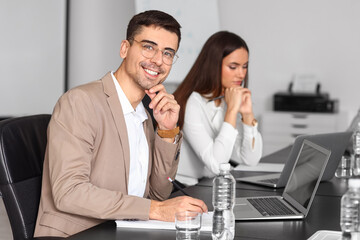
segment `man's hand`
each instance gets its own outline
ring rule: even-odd
[[[151,200],[150,212],[149,217],[151,219],[171,222],[175,222],[175,213],[183,211],[203,212],[207,212],[208,209],[205,203],[201,200],[190,197],[185,196],[181,196],[175,198],[169,199],[162,202]]]
[[[160,130],[170,130],[176,128],[177,123],[179,115],[180,107],[172,94],[167,93],[165,87],[161,84],[155,86],[148,90],[145,90],[145,93],[150,97],[151,101],[149,105],[149,108],[153,109],[153,115],[158,124]]]

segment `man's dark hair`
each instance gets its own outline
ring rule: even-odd
[[[147,27],[152,25],[156,27],[160,27],[170,32],[175,33],[178,37],[178,47],[181,39],[181,34],[180,30],[181,26],[177,21],[177,20],[170,15],[164,12],[156,10],[150,10],[138,14],[133,17],[128,24],[127,33],[126,39],[130,41],[134,39],[134,36],[141,32],[143,26]]]

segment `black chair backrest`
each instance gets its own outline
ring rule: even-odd
[[[37,215],[40,198],[43,163],[47,140],[47,127],[52,115],[45,114],[41,115],[37,115],[14,118],[0,121],[0,190],[9,219],[13,234],[14,240],[33,239],[33,236]]]

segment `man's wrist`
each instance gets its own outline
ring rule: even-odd
[[[149,219],[159,219],[160,217],[158,213],[157,214],[158,210],[159,206],[160,206],[160,202],[155,200],[151,200],[150,206]]]
[[[166,130],[161,130],[158,125],[157,132],[157,134],[162,138],[174,138],[179,134],[180,130],[179,126],[175,127],[174,129]]]

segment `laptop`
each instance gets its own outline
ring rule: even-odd
[[[320,146],[306,139],[304,139],[287,183],[282,196],[266,196],[256,197],[236,198],[234,209],[235,220],[265,220],[302,219],[306,217],[309,211],[325,169],[328,163],[331,151]]]
[[[236,173],[232,173],[237,181],[239,181],[275,188],[280,188],[285,186],[287,182],[293,167],[295,161],[303,141],[305,139],[309,140],[325,148],[330,149],[332,153],[330,157],[329,162],[326,168],[323,176],[321,181],[327,181],[332,179],[340,161],[342,156],[343,155],[348,144],[349,140],[352,135],[352,132],[335,132],[337,133],[332,133],[309,135],[301,135],[296,138],[292,147],[290,148],[288,147],[283,150],[279,151],[280,155],[284,155],[285,154],[280,152],[289,152],[288,156],[283,169],[281,173],[267,174],[249,177],[236,177]],[[276,157],[278,154],[276,153],[266,158]]]

